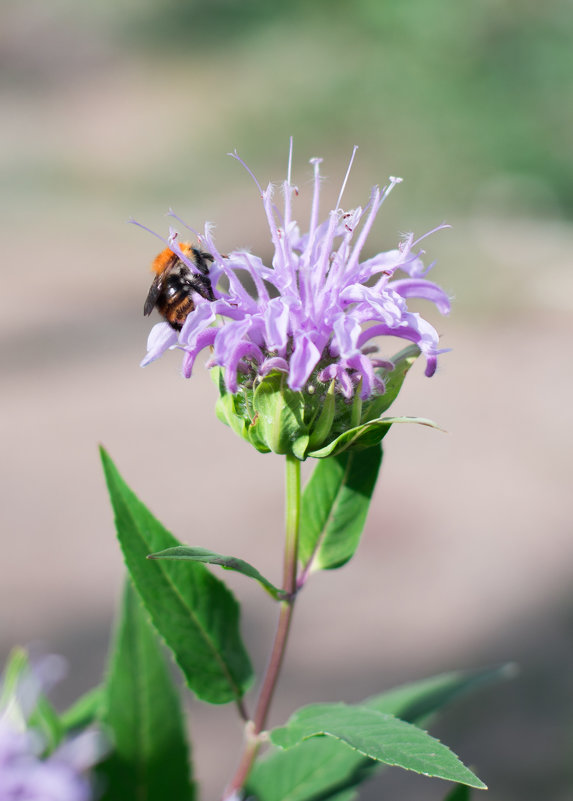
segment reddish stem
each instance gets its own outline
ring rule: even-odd
[[[300,512],[300,463],[294,456],[286,455],[286,531],[283,576],[283,588],[286,598],[280,602],[280,613],[272,651],[259,695],[253,721],[247,725],[247,742],[237,770],[223,797],[227,799],[243,787],[262,743],[261,733],[264,729],[284,658],[296,595],[299,526]]]

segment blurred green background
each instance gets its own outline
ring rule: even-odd
[[[1,649],[39,639],[71,660],[70,694],[96,682],[104,662],[108,630],[122,572],[94,446],[102,440],[131,484],[181,539],[247,558],[275,575],[280,536],[260,542],[281,514],[281,461],[251,453],[213,418],[213,388],[200,368],[190,384],[180,380],[176,355],[139,372],[149,324],[141,315],[156,240],[125,222],[131,215],[163,234],[170,206],[195,228],[214,220],[219,248],[250,247],[268,258],[270,244],[257,192],[241,167],[225,155],[236,148],[264,185],[285,175],[289,135],[295,142],[294,180],[300,187],[299,210],[305,220],[313,156],[324,156],[324,212],[335,200],[354,144],[360,147],[343,203],[349,208],[365,202],[371,185],[393,174],[406,179],[386,204],[368,246],[372,252],[394,246],[403,231],[423,232],[446,220],[454,227],[427,240],[428,260],[438,259],[433,277],[456,297],[452,319],[438,322],[446,347],[452,347],[432,382],[414,374],[397,411],[433,417],[451,433],[395,432],[361,552],[342,573],[317,578],[301,605],[276,720],[310,700],[358,699],[393,683],[445,669],[516,659],[522,665],[521,679],[451,712],[438,733],[489,783],[489,799],[570,799],[573,710],[570,671],[573,637],[571,502],[570,347],[573,303],[573,4],[568,0],[377,0],[248,0],[34,1],[5,0],[0,8],[1,341],[2,523]],[[221,787],[222,759],[215,750],[225,736],[225,772],[233,767],[240,729],[225,712],[194,705],[191,715],[207,798]],[[364,790],[364,797],[442,799],[443,784],[390,772]],[[240,582],[235,591],[246,601],[245,635],[261,666],[274,623],[273,609],[262,611],[258,593]]]
[[[351,141],[361,144],[362,172],[377,177],[386,164],[416,183],[409,207],[426,214],[436,205],[445,215],[457,211],[517,212],[570,217],[573,212],[572,163],[570,152],[572,71],[571,60],[572,15],[570,2],[554,0],[542,4],[520,0],[484,0],[470,4],[444,0],[373,1],[294,0],[289,3],[219,0],[74,3],[62,1],[51,3],[3,3],[2,80],[22,103],[6,116],[12,134],[28,100],[37,115],[53,113],[53,124],[43,130],[32,157],[22,131],[11,144],[8,174],[22,193],[88,193],[92,199],[131,198],[136,190],[151,198],[192,194],[217,193],[227,166],[220,155],[232,146],[273,169],[287,134],[293,134],[301,154],[319,147],[329,155],[345,158]],[[40,134],[31,116],[29,134]]]

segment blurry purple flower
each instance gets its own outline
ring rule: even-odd
[[[48,684],[55,676],[49,674],[57,658],[47,658],[39,666],[39,675],[35,676],[31,671],[25,671],[21,674],[15,693],[4,699],[0,711],[0,801],[88,801],[92,798],[91,787],[86,772],[101,755],[99,737],[93,732],[86,732],[63,744],[48,756],[44,756],[45,744],[39,732],[27,726],[26,717],[34,708],[42,691],[43,678]]]
[[[277,370],[286,374],[289,388],[298,392],[316,381],[327,384],[334,379],[336,390],[349,399],[359,385],[362,399],[385,392],[384,375],[393,364],[377,357],[372,338],[391,335],[415,344],[426,359],[426,376],[434,375],[437,363],[439,337],[433,326],[418,314],[407,310],[410,297],[430,300],[443,315],[450,310],[449,298],[439,286],[427,280],[417,240],[408,234],[396,248],[361,261],[361,255],[377,214],[389,193],[402,179],[392,177],[385,188],[373,187],[368,205],[345,212],[339,207],[355,153],[355,149],[335,207],[323,222],[319,222],[320,159],[313,158],[314,186],[308,233],[302,234],[292,215],[292,199],[299,192],[291,182],[292,143],[287,178],[283,183],[284,206],[280,212],[273,202],[274,187],[271,183],[264,191],[236,153],[231,155],[243,164],[254,180],[262,198],[274,250],[271,268],[257,256],[240,250],[223,257],[217,250],[208,224],[202,237],[197,235],[201,246],[213,254],[214,260],[210,273],[216,301],[197,298],[196,307],[178,333],[162,321],[150,333],[144,366],[160,356],[167,348],[178,347],[184,351],[183,374],[189,378],[198,353],[209,345],[213,349],[207,367],[222,367],[228,392],[237,393],[239,385]],[[180,251],[177,232],[171,228],[167,244],[193,270],[193,264]],[[247,274],[257,292],[254,298],[238,277]],[[400,270],[406,277],[395,278]]]

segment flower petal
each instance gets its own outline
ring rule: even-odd
[[[319,360],[321,355],[321,351],[309,335],[305,333],[297,335],[295,342],[295,348],[290,360],[290,371],[288,385],[291,389],[298,391],[302,390]]]
[[[446,293],[435,283],[419,278],[411,278],[392,281],[389,286],[403,298],[408,298],[413,297],[425,299],[433,302],[442,314],[448,314],[451,309],[450,299]]]
[[[217,334],[217,328],[210,328],[197,334],[195,338],[193,347],[186,348],[183,364],[182,373],[185,378],[190,378],[197,355],[206,347],[213,345]]]
[[[269,351],[278,353],[284,355],[288,342],[290,310],[287,304],[281,298],[276,298],[270,301],[263,313],[263,317],[265,325],[265,332],[264,336],[267,347]]]
[[[259,369],[259,375],[266,375],[275,370],[287,373],[289,372],[289,366],[287,360],[279,356],[266,359],[263,361]]]
[[[152,328],[148,338],[147,347],[147,353],[140,365],[144,367],[161,356],[166,350],[175,346],[178,339],[178,333],[167,322],[162,322],[157,324]]]

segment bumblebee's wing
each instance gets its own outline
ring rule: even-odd
[[[160,274],[155,276],[145,302],[144,307],[144,316],[149,316],[153,310],[162,291],[166,272]]]

